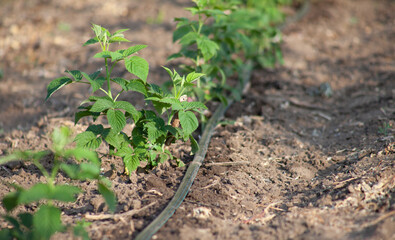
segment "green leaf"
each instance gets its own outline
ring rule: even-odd
[[[49,154],[49,151],[44,151],[36,152],[28,150],[26,151],[16,151],[9,155],[2,157],[0,157],[0,164],[4,164],[12,161],[19,160],[27,160],[36,159],[38,160]]]
[[[53,190],[51,188],[50,199],[55,200],[66,202],[73,202],[76,200],[75,195],[82,192],[82,190],[75,186],[67,185],[56,185]]]
[[[186,82],[190,83],[195,81],[201,77],[205,75],[206,74],[193,72],[191,73],[189,73],[186,78]]]
[[[130,90],[142,93],[145,96],[147,96],[147,91],[145,86],[143,82],[140,81],[142,80],[132,80],[126,85],[127,91],[131,91]]]
[[[164,136],[167,134],[167,130],[163,127],[165,126],[164,120],[158,117],[157,117],[152,120],[144,124],[144,128],[147,130],[148,136],[148,140],[152,143],[154,143],[159,137]]]
[[[111,57],[110,52],[111,51],[103,51],[98,53],[93,56],[95,58],[109,58]]]
[[[30,213],[20,213],[19,215],[18,213],[18,218],[22,221],[20,221],[22,225],[23,225],[29,229],[31,229],[33,226],[33,215]]]
[[[205,61],[207,61],[217,54],[217,52],[219,49],[219,47],[217,43],[211,40],[204,36],[204,37],[199,38],[197,41],[198,49],[201,51]]]
[[[120,52],[122,53],[123,57],[127,57],[147,47],[147,45],[137,45],[133,46],[125,50],[121,50]]]
[[[66,85],[72,83],[72,80],[70,78],[66,77],[60,77],[50,82],[47,87],[47,95],[45,99],[46,101],[53,93],[61,88]]]
[[[74,140],[77,144],[76,143],[77,147],[79,147],[91,149],[97,149],[100,145],[102,141],[103,140],[99,137],[96,136],[98,135],[90,131],[85,131],[87,132],[83,132],[77,135]]]
[[[72,202],[76,200],[74,195],[81,192],[81,190],[75,186],[63,185],[57,185],[52,187],[47,184],[38,183],[33,186],[29,189],[22,191],[19,196],[18,201],[19,204],[27,204],[32,202],[36,202],[43,199],[51,200],[55,200],[67,202]]]
[[[94,58],[111,58],[112,62],[120,60],[124,58],[122,54],[118,52],[106,51],[102,51],[104,52],[100,52],[94,55]]]
[[[97,76],[98,77],[102,70],[102,68],[99,68],[98,70],[91,74],[89,74],[89,76],[92,80],[96,80]]]
[[[22,191],[19,196],[18,201],[19,204],[26,204],[44,199],[49,199],[50,195],[50,189],[48,185],[46,184],[40,183],[35,185],[29,189]]]
[[[77,124],[80,119],[84,117],[91,116],[95,117],[94,118],[94,119],[98,117],[99,115],[100,117],[100,112],[83,111],[78,111],[80,112],[75,113],[75,118],[74,123]]]
[[[176,74],[172,72],[169,68],[162,66],[162,68],[164,68],[167,72],[171,78],[172,80],[174,78],[174,74]],[[174,71],[175,73],[175,70]]]
[[[113,35],[116,35],[129,30],[130,29],[120,29],[115,32],[114,33]]]
[[[55,233],[64,229],[64,225],[63,227],[60,217],[61,215],[61,211],[57,208],[53,206],[46,205],[42,205],[39,210],[35,213],[33,217],[34,233],[34,239],[47,239],[49,240],[51,236]]]
[[[115,195],[105,184],[99,182],[98,185],[98,189],[100,193],[104,198],[108,206],[110,211],[114,212],[116,208],[117,202]]]
[[[100,175],[100,166],[96,164],[86,163],[82,163],[78,165],[76,164],[68,164],[62,163],[60,167],[71,179],[87,180],[88,179],[99,179]]]
[[[18,206],[18,201],[20,193],[19,191],[15,192],[12,192],[3,197],[2,202],[3,205],[7,211],[11,211],[16,207]]]
[[[195,42],[199,39],[199,34],[195,32],[190,32],[188,33],[181,38],[179,42],[182,45],[189,45]]]
[[[100,89],[105,81],[105,79],[103,78],[95,79],[93,78],[92,80],[92,77],[84,72],[81,72],[81,73],[90,83],[92,87],[92,91],[93,93]],[[95,73],[97,73],[96,71]]]
[[[188,136],[192,133],[197,129],[199,123],[194,113],[190,111],[179,111],[179,117],[180,123],[184,132],[184,136]]]
[[[70,71],[68,70],[64,71],[71,75],[74,79],[76,82],[77,80],[77,82],[82,80],[82,76],[81,71],[77,70],[72,70]]]
[[[131,73],[135,75],[140,78],[146,83],[149,70],[149,66],[148,62],[144,59],[138,56],[133,56],[125,60],[125,68]]]
[[[127,91],[127,87],[125,86],[129,83],[128,82],[126,79],[119,77],[115,77],[117,78],[113,78],[110,80],[118,84],[122,87],[123,90]]]
[[[92,112],[102,112],[106,110],[114,107],[114,102],[106,99],[99,99],[93,104],[91,109],[89,110]]]
[[[190,32],[191,32],[191,27],[188,25],[184,25],[179,27],[173,32],[173,42],[175,42],[183,37]]]
[[[209,109],[201,102],[183,102],[181,103],[184,110],[188,110],[205,109]]]
[[[167,61],[170,61],[174,59],[183,57],[184,55],[180,53],[176,53],[171,55],[167,58]]]
[[[134,122],[137,122],[139,120],[140,116],[140,114],[131,103],[124,101],[118,101],[114,103],[114,108],[121,109],[130,114],[133,118]]]
[[[98,38],[96,37],[94,38],[92,38],[86,41],[83,45],[84,46],[97,43],[98,42],[99,42]]]
[[[167,97],[169,98],[165,98],[161,99],[156,97],[150,97],[145,99],[145,100],[150,101],[152,101],[154,105],[155,103],[153,102],[158,102],[167,104],[173,108],[173,110],[178,110],[182,109],[182,107],[181,103],[178,99]],[[160,105],[161,107],[163,106],[161,105]]]
[[[81,237],[82,240],[89,240],[90,238],[88,233],[85,229],[85,227],[88,227],[91,223],[86,222],[84,220],[77,222],[77,223],[73,228],[73,232],[74,236],[78,236]]]
[[[128,155],[123,158],[125,168],[129,174],[137,169],[140,164],[139,158],[135,155]]]
[[[130,41],[123,37],[118,36],[114,36],[110,38],[109,43],[120,42],[130,42]]]
[[[94,163],[100,165],[100,162],[96,152],[94,151],[89,150],[85,148],[74,148],[70,149],[67,149],[64,154],[66,158],[67,157],[73,157],[78,161],[87,160],[92,163]]]
[[[126,119],[124,115],[121,111],[112,109],[109,109],[107,113],[108,122],[114,131],[119,132],[123,129],[126,124]]]
[[[199,149],[199,145],[192,135],[189,136],[190,139],[192,151],[192,153],[196,153]]]

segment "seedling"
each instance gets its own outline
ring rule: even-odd
[[[12,227],[0,230],[0,239],[49,239],[54,233],[66,231],[70,226],[64,225],[61,221],[61,210],[56,206],[56,202],[74,202],[76,199],[76,195],[82,192],[80,188],[67,184],[56,184],[55,180],[60,171],[64,172],[68,176],[72,179],[83,180],[93,180],[97,181],[99,191],[103,196],[111,211],[114,211],[116,206],[116,197],[110,189],[111,183],[106,179],[100,175],[100,162],[96,153],[87,149],[79,148],[66,148],[72,139],[70,139],[71,133],[70,129],[63,127],[54,131],[52,135],[52,139],[53,143],[51,151],[17,151],[12,154],[0,159],[0,165],[15,160],[31,161],[40,171],[46,180],[44,183],[37,183],[27,190],[16,184],[8,184],[16,189],[2,198],[2,203],[7,212],[3,217]],[[16,215],[12,214],[19,206],[31,204],[34,203],[38,205],[38,210],[34,213],[26,212],[22,212]],[[88,236],[83,227],[85,223],[81,222],[72,228],[75,234],[88,240]],[[40,160],[53,156],[53,165],[49,170],[44,167]],[[80,163],[68,163],[64,160],[75,159]]]
[[[388,122],[384,122],[381,128],[380,126],[378,131],[379,133],[385,135],[383,136],[387,136],[389,131],[392,127],[390,123]]]
[[[55,79],[47,86],[47,99],[56,91],[66,85],[73,83],[91,84],[92,95],[79,106],[80,111],[75,114],[75,124],[83,117],[92,116],[94,122],[99,116],[106,117],[110,126],[106,127],[101,124],[91,125],[83,132],[77,135],[75,139],[77,146],[96,150],[105,141],[109,146],[109,152],[123,158],[126,173],[128,174],[139,166],[141,161],[147,162],[146,168],[151,168],[166,160],[174,158],[171,153],[165,146],[171,144],[174,140],[179,139],[186,141],[191,140],[193,150],[197,150],[197,145],[192,133],[198,128],[198,122],[194,113],[206,108],[203,103],[182,101],[184,94],[188,94],[194,86],[193,82],[199,79],[203,75],[193,72],[182,78],[178,73],[165,68],[170,75],[173,85],[172,93],[154,84],[147,83],[149,67],[148,63],[144,58],[134,55],[147,46],[137,45],[122,50],[110,51],[110,44],[118,42],[130,42],[122,35],[127,29],[119,30],[112,34],[106,29],[93,23],[92,28],[96,36],[85,43],[87,45],[98,43],[102,49],[94,57],[104,59],[105,71],[104,76],[100,75],[102,70],[89,74],[78,70],[66,71],[71,77],[63,77]],[[136,92],[141,93],[147,103],[152,102],[157,112],[147,109],[137,110],[132,103],[125,101],[118,101],[118,97],[125,92]],[[128,79],[112,76],[113,68],[123,60],[126,70],[138,78]],[[123,130],[128,121],[135,123],[131,136],[127,135]],[[122,89],[119,93],[114,93],[111,88],[112,84],[118,84]],[[93,94],[100,90],[106,96],[97,96]],[[181,124],[172,124],[173,119]]]

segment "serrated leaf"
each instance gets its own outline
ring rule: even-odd
[[[195,81],[201,77],[205,75],[206,74],[193,72],[191,73],[189,73],[186,78],[186,82],[190,83]]]
[[[145,96],[147,96],[147,91],[145,85],[139,80],[132,80],[126,85],[127,91],[134,91],[142,93]]]
[[[117,35],[117,34],[130,30],[128,29],[120,29],[116,31],[116,33],[115,31],[113,35]]]
[[[124,115],[121,111],[112,109],[109,109],[107,113],[107,118],[110,125],[115,132],[119,132],[123,129],[126,124],[126,119]]]
[[[93,80],[94,80],[98,77],[102,70],[102,68],[99,68],[98,70],[91,74],[89,74],[89,77]]]
[[[123,57],[127,57],[147,47],[147,45],[137,45],[133,46],[128,48],[129,49],[123,50],[122,49],[122,53]]]
[[[58,231],[60,231],[65,228],[62,224],[60,217],[61,215],[61,211],[57,208],[53,206],[46,205],[42,205],[39,210],[35,213],[33,217],[34,233],[34,239],[50,239],[51,236]]]
[[[173,33],[173,42],[175,42],[183,37],[188,33],[191,31],[191,27],[188,25],[185,25],[181,26],[177,27],[177,28]]]
[[[140,115],[139,113],[131,103],[124,101],[118,101],[114,103],[114,108],[121,109],[130,114],[135,122],[139,121]]]
[[[78,82],[78,81],[82,80],[82,76],[81,71],[77,70],[72,70],[70,71],[68,70],[64,71],[71,75],[74,79],[74,80]]]
[[[199,124],[197,119],[194,113],[190,111],[179,111],[179,114],[178,112],[180,123],[184,132],[184,137],[187,136],[188,136],[196,130]]]
[[[46,101],[53,93],[61,88],[66,85],[72,83],[72,80],[70,78],[66,77],[60,77],[50,82],[47,87],[47,95],[45,99]]]
[[[207,61],[217,54],[217,52],[219,49],[219,47],[217,43],[211,40],[206,37],[202,37],[197,40],[197,42],[198,48],[201,52],[203,56],[205,61]]]
[[[80,119],[84,117],[91,116],[95,117],[93,118],[100,116],[100,113],[98,112],[82,111],[78,111],[80,112],[75,113],[75,117],[74,122],[76,125]]]
[[[83,132],[77,135],[74,140],[77,144],[76,143],[77,147],[79,147],[91,149],[97,149],[100,145],[102,141],[102,139],[92,132],[90,131],[85,131],[87,132]]]
[[[115,36],[114,38],[114,36],[110,38],[109,43],[120,42],[130,42],[129,40],[123,37],[119,36]]]
[[[153,143],[161,136],[165,134],[164,131],[162,131],[160,127],[157,123],[153,122],[149,122],[144,125],[144,126],[147,131],[148,135],[148,140],[152,143]]]
[[[94,38],[92,38],[86,41],[83,45],[84,46],[97,43],[98,42],[99,42],[98,38],[96,37]]]
[[[115,195],[106,185],[102,183],[98,183],[98,189],[100,193],[104,198],[106,203],[108,206],[110,211],[114,212],[116,208],[117,202]]]
[[[186,34],[180,39],[179,43],[182,45],[189,45],[194,42],[196,42],[199,38],[199,34],[195,32],[190,32]]]
[[[140,78],[146,83],[149,70],[149,66],[148,62],[144,59],[138,56],[133,56],[125,60],[125,68],[131,73],[135,75]]]
[[[92,57],[97,58],[109,58],[111,57],[110,53],[112,52],[108,51],[103,51],[98,53],[97,53]]]
[[[99,99],[93,104],[90,110],[92,112],[102,112],[106,110],[114,107],[114,102],[106,99]]]
[[[126,86],[128,83],[128,81],[126,79],[118,77],[114,78],[113,78],[110,80],[118,84],[122,87],[123,90],[128,91]]]
[[[135,155],[128,155],[123,158],[125,169],[128,173],[129,174],[137,169],[140,164],[139,158]]]
[[[128,140],[124,139],[124,135],[121,133],[114,131],[116,130],[110,129],[105,129],[105,130],[102,135],[105,141],[110,145],[116,148],[116,149],[120,149],[122,145],[122,144],[126,141]]]
[[[82,75],[90,82],[92,89],[92,91],[93,93],[100,89],[105,81],[105,79],[104,78],[100,78],[96,79],[93,78],[89,75],[84,72],[81,72]],[[98,72],[100,73],[100,71],[95,72],[94,74]]]

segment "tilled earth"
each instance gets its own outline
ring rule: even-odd
[[[241,101],[231,106],[226,115],[224,123],[216,128],[204,163],[187,197],[175,214],[153,238],[158,239],[395,239],[395,173],[394,169],[395,149],[395,3],[390,0],[323,0],[313,1],[309,13],[300,21],[285,28],[283,45],[285,64],[270,70],[256,70],[253,74],[250,88]],[[161,65],[167,65],[165,59],[179,48],[171,42],[174,26],[173,18],[187,15],[183,8],[191,4],[186,0],[146,1],[109,0],[99,3],[93,0],[81,1],[16,0],[4,2],[0,10],[0,67],[2,75],[0,82],[0,156],[18,149],[42,150],[48,147],[50,134],[55,127],[67,125],[77,133],[87,128],[87,121],[74,126],[72,119],[79,102],[88,95],[88,88],[69,87],[56,93],[48,102],[44,102],[46,85],[66,69],[79,69],[90,72],[102,66],[100,62],[91,60],[95,48],[80,46],[91,37],[90,22],[100,24],[111,29],[130,28],[126,35],[135,44],[150,45],[140,53],[150,62],[151,73],[149,81],[159,83],[165,81]],[[92,239],[120,239],[133,238],[161,212],[175,192],[191,159],[189,145],[177,144],[170,149],[186,163],[186,167],[176,167],[174,162],[168,162],[149,173],[140,172],[127,176],[123,175],[121,160],[107,156],[104,147],[101,151],[104,172],[108,172],[119,202],[118,210],[112,219],[93,221],[87,229]],[[75,203],[58,205],[63,209],[63,222],[68,223],[79,221],[88,215],[94,218],[108,212],[103,200],[89,182],[72,182],[85,190]],[[0,180],[28,187],[44,179],[31,164],[0,166]],[[133,101],[137,106],[144,106],[139,96],[124,96],[125,100]],[[0,198],[13,189],[3,183],[0,187]],[[71,239],[71,233],[57,234],[56,239]],[[17,210],[32,211],[38,206],[28,205]],[[59,176],[57,183],[71,182],[67,178]],[[127,72],[117,68],[117,74],[127,77]],[[111,174],[111,163],[116,164],[116,171]],[[5,222],[0,221],[1,227],[6,227]]]

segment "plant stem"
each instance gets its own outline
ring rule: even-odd
[[[107,84],[108,88],[108,92],[107,95],[112,99],[113,99],[111,91],[110,77],[110,73],[111,73],[108,68],[108,60],[109,59],[105,58],[106,75]]]

